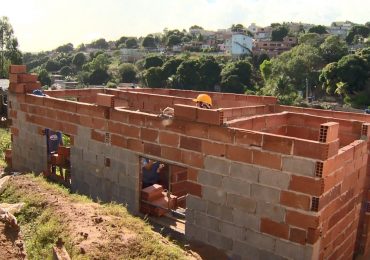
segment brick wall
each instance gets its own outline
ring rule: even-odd
[[[128,203],[132,211],[137,210],[139,201],[139,156],[145,156],[187,168],[187,179],[184,185],[189,194],[187,198],[186,233],[187,237],[205,242],[225,250],[229,255],[236,258],[271,259],[291,258],[296,259],[346,259],[352,256],[356,250],[367,245],[367,233],[368,227],[363,208],[367,199],[369,167],[368,158],[368,131],[366,127],[370,117],[357,117],[356,121],[346,118],[344,113],[313,112],[314,116],[307,122],[308,115],[297,114],[300,110],[285,113],[284,106],[267,106],[273,99],[261,97],[215,93],[212,98],[229,102],[243,100],[245,106],[263,107],[265,113],[278,112],[278,114],[260,115],[252,108],[251,119],[239,119],[237,113],[230,123],[225,115],[234,109],[217,109],[207,110],[194,107],[190,98],[196,96],[196,92],[189,91],[144,89],[139,91],[95,90],[48,92],[52,97],[40,97],[29,94],[27,84],[17,83],[10,88],[13,147],[13,157],[20,168],[28,166],[27,170],[40,170],[42,165],[36,165],[35,161],[42,161],[42,150],[46,149],[38,130],[47,127],[71,135],[74,141],[71,152],[72,168],[72,187],[80,192],[109,201],[114,200]],[[175,107],[175,118],[165,123],[154,113],[167,103]],[[34,149],[39,149],[40,154],[34,154],[25,161],[21,160]],[[128,108],[121,108],[116,105],[119,100],[126,102]],[[309,135],[302,134],[302,126],[311,130]],[[33,135],[32,142],[23,142],[29,134]],[[92,104],[72,100],[95,100]],[[59,99],[67,96],[69,100]],[[171,97],[175,93],[180,97]],[[293,126],[298,128],[288,130]]]

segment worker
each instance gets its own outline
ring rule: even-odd
[[[196,97],[198,98],[193,99],[194,102],[196,102],[196,106],[200,108],[209,109],[213,108],[212,107],[212,100],[210,96],[206,94],[200,94]],[[168,107],[164,109],[161,114],[164,115],[171,117],[175,116],[174,115],[174,110],[172,107]]]
[[[33,95],[42,96],[49,97],[47,94],[46,95],[42,89],[36,89],[35,90],[34,89],[32,93]]]
[[[142,187],[143,189],[159,182],[159,175],[160,171],[164,168],[164,164],[161,163],[147,158],[143,158],[141,162],[142,166]]]

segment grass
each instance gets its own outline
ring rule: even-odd
[[[4,151],[9,148],[10,148],[11,144],[10,135],[10,133],[8,129],[0,128],[0,168],[2,168],[6,166],[5,157]]]
[[[184,251],[177,245],[164,238],[159,234],[152,231],[151,226],[139,217],[135,217],[130,214],[124,206],[114,203],[109,203],[105,204],[101,204],[99,214],[113,217],[110,224],[116,226],[109,231],[109,238],[112,242],[112,247],[101,247],[99,251],[93,254],[98,259],[111,259],[112,255],[117,259],[185,259]],[[0,196],[0,202],[13,203],[22,202],[26,203],[20,212],[16,214],[18,220],[23,234],[27,252],[29,259],[51,259],[52,255],[52,247],[60,236],[66,242],[65,247],[73,259],[88,259],[88,255],[80,255],[71,243],[70,234],[67,233],[65,223],[60,219],[64,216],[58,216],[44,201],[41,194],[36,193],[28,194],[10,184]],[[85,196],[69,193],[68,189],[56,184],[50,183],[41,177],[37,177],[28,173],[25,177],[30,179],[38,185],[41,189],[46,191],[52,189],[62,196],[67,195],[73,202],[88,203],[93,203],[93,201]],[[127,243],[123,244],[115,242],[114,238],[120,236],[123,230],[128,230],[134,234],[134,235]],[[115,251],[120,254],[114,255]]]

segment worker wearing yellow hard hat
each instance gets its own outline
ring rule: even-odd
[[[213,108],[212,107],[212,100],[210,96],[206,94],[200,94],[196,97],[198,98],[193,99],[194,102],[196,102],[196,106],[200,108],[209,109]],[[160,115],[164,115],[166,116],[173,117],[174,113],[174,109],[171,107],[167,107],[163,111],[162,110]]]
[[[196,99],[193,99],[194,102],[196,102],[197,106],[201,108],[211,109],[212,107],[212,100],[210,96],[206,94],[199,94]]]

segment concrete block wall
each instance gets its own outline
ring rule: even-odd
[[[77,168],[71,172],[75,190],[108,200],[115,199],[138,205],[138,195],[139,156],[144,156],[188,168],[186,187],[189,194],[187,199],[186,234],[189,238],[200,240],[222,249],[235,258],[272,259],[320,259],[346,258],[353,255],[356,244],[361,244],[361,212],[364,192],[367,188],[368,156],[367,143],[362,126],[359,139],[340,147],[340,129],[332,137],[311,140],[264,132],[223,126],[223,111],[218,109],[207,111],[186,105],[176,105],[174,120],[165,123],[155,114],[139,112],[115,107],[111,102],[103,102],[99,105],[31,95],[24,92],[11,92],[12,99],[17,99],[19,106],[12,112],[18,116],[19,110],[25,114],[21,121],[43,128],[47,127],[65,132],[73,137],[74,143],[71,153],[73,163]],[[276,116],[270,115],[256,119],[256,125],[268,124],[286,117],[283,113]],[[349,131],[357,132],[357,123],[339,117],[344,123],[353,126]],[[125,98],[134,96],[124,91],[119,94],[113,91],[114,98]],[[25,130],[14,125],[14,132],[20,133]],[[335,133],[335,124],[329,124],[334,128],[325,133]],[[161,102],[160,95],[149,96]],[[89,163],[80,166],[81,159]],[[58,96],[67,95],[59,91]],[[321,134],[321,124],[317,132]]]

